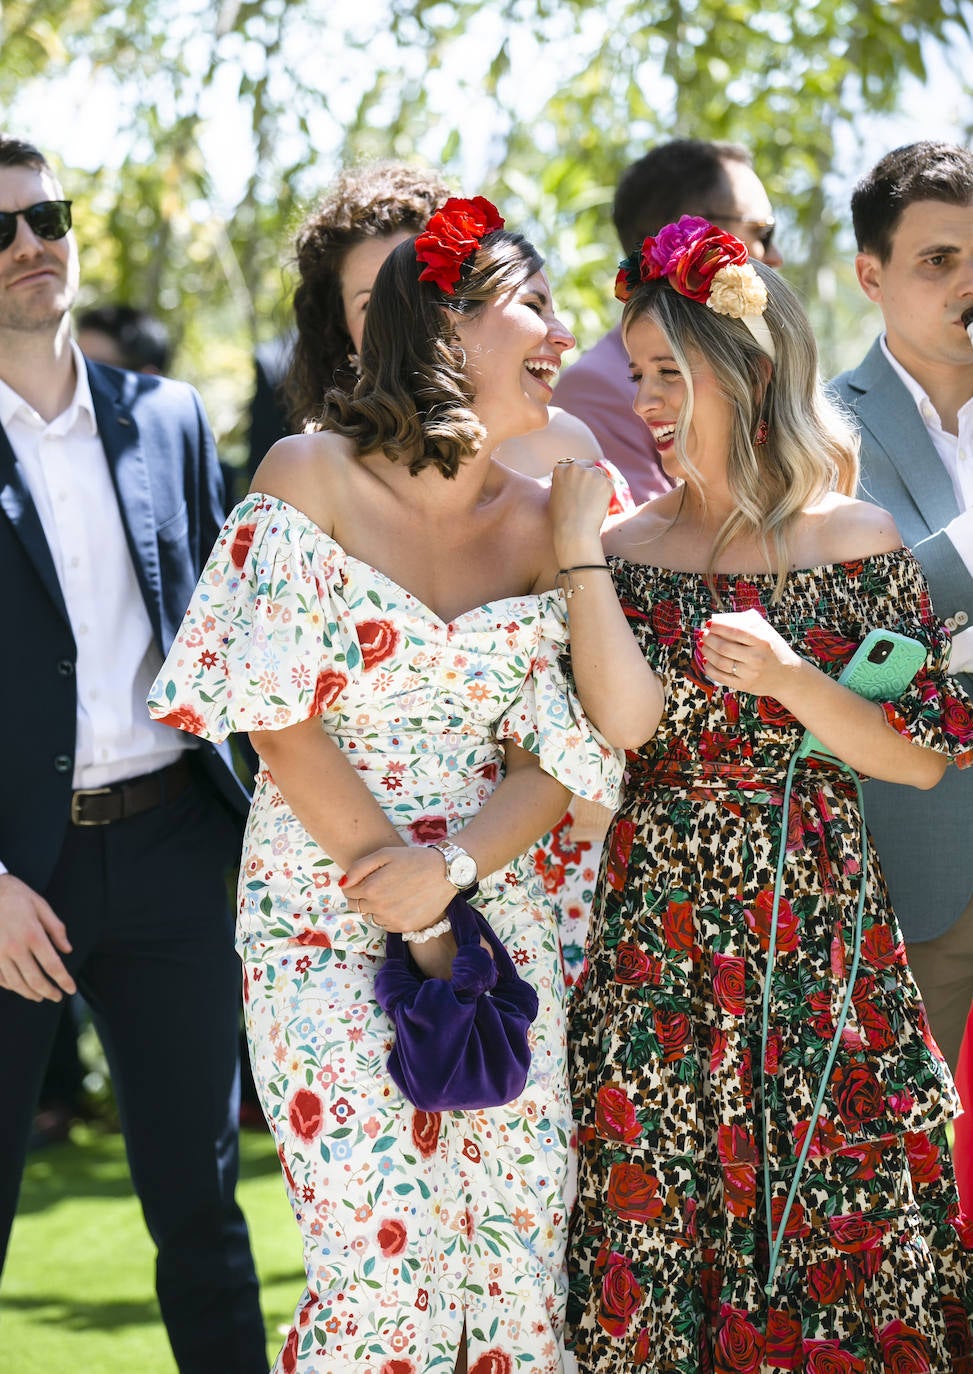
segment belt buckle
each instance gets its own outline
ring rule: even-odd
[[[111,793],[113,789],[108,786],[97,788],[79,789],[72,794],[70,813],[70,820],[73,825],[81,827],[96,826],[108,824],[108,820],[86,820],[81,817],[80,804],[82,798],[99,795],[106,795]]]

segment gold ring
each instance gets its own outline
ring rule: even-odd
[[[573,457],[565,457],[557,460],[557,465],[569,465],[574,464],[575,460]]]

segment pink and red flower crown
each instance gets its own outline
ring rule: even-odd
[[[645,282],[663,279],[678,293],[719,313],[742,321],[766,353],[774,360],[775,350],[768,326],[763,317],[767,304],[766,286],[749,261],[748,249],[742,241],[700,217],[684,215],[677,222],[665,226],[655,235],[646,237],[640,247],[621,263],[615,284],[615,296],[624,302]]]
[[[483,197],[478,196],[471,199],[449,198],[441,208],[433,214],[426,227],[416,240],[416,261],[427,264],[420,273],[419,280],[433,282],[446,294],[454,294],[456,282],[461,278],[463,265],[477,252],[484,236],[503,227],[504,221],[493,204]]]

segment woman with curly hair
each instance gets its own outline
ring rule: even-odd
[[[284,384],[294,431],[319,428],[324,396],[335,386],[350,395],[358,378],[358,358],[372,287],[381,264],[398,244],[418,231],[449,193],[436,173],[404,163],[382,162],[346,168],[304,221],[297,235],[296,264],[300,278],[293,302],[297,329],[290,368]],[[583,965],[586,932],[603,838],[611,815],[603,806],[573,798],[570,806],[550,832],[539,839],[533,853],[534,866],[557,912],[565,980],[571,988]],[[583,421],[556,407],[550,407],[547,425],[501,443],[495,456],[516,471],[546,483],[558,459],[567,456],[598,462],[612,478],[614,490],[608,513],[610,520],[635,509],[626,479],[603,455],[593,433]]]
[[[922,573],[887,512],[856,499],[856,437],[821,388],[811,327],[792,290],[731,235],[688,215],[649,239],[623,264],[618,283],[637,412],[650,428],[674,487],[600,538],[603,482],[579,464],[559,468],[554,485],[555,543],[570,605],[571,655],[578,691],[591,720],[630,756],[624,801],[609,833],[589,943],[588,975],[572,1001],[569,1038],[579,1143],[579,1196],[570,1245],[569,1339],[583,1374],[799,1371],[816,1374],[967,1370],[973,1350],[973,1236],[959,1209],[946,1133],[958,1098],[933,1040],[877,859],[863,826],[858,773],[928,789],[950,762],[973,764],[973,707],[948,674],[949,634],[933,613]],[[870,630],[897,632],[918,642],[915,680],[877,702],[835,681]],[[808,731],[819,743],[809,758],[800,749]]]
[[[276,1367],[278,1374],[406,1374],[561,1370],[571,1119],[566,1074],[564,991],[554,917],[524,851],[562,815],[570,792],[613,804],[621,761],[589,728],[563,676],[566,612],[556,589],[548,492],[494,459],[499,442],[543,426],[561,356],[574,341],[556,316],[539,254],[479,199],[447,202],[420,236],[403,240],[379,269],[365,321],[357,386],[327,393],[318,429],[275,444],[222,534],[149,702],[154,715],[213,739],[246,729],[261,759],[241,867],[238,934],[254,1075],[303,1237],[307,1285]],[[423,974],[448,977],[457,948],[443,912],[457,892],[479,883],[476,903],[539,998],[527,1087],[512,1103],[478,1111],[424,1112],[406,1101],[386,1067],[394,1030],[375,993],[388,932],[401,932]]]

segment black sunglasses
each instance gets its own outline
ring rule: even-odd
[[[743,226],[751,231],[748,236],[759,242],[766,252],[772,247],[777,222],[772,218],[765,221],[750,220],[739,216],[714,213],[708,213],[704,217],[712,223],[720,224],[732,222]]]
[[[32,231],[40,238],[50,241],[58,240],[64,237],[72,227],[71,208],[72,201],[67,200],[46,200],[17,211],[0,211],[0,251],[9,247],[17,236],[17,216],[23,216]]]

